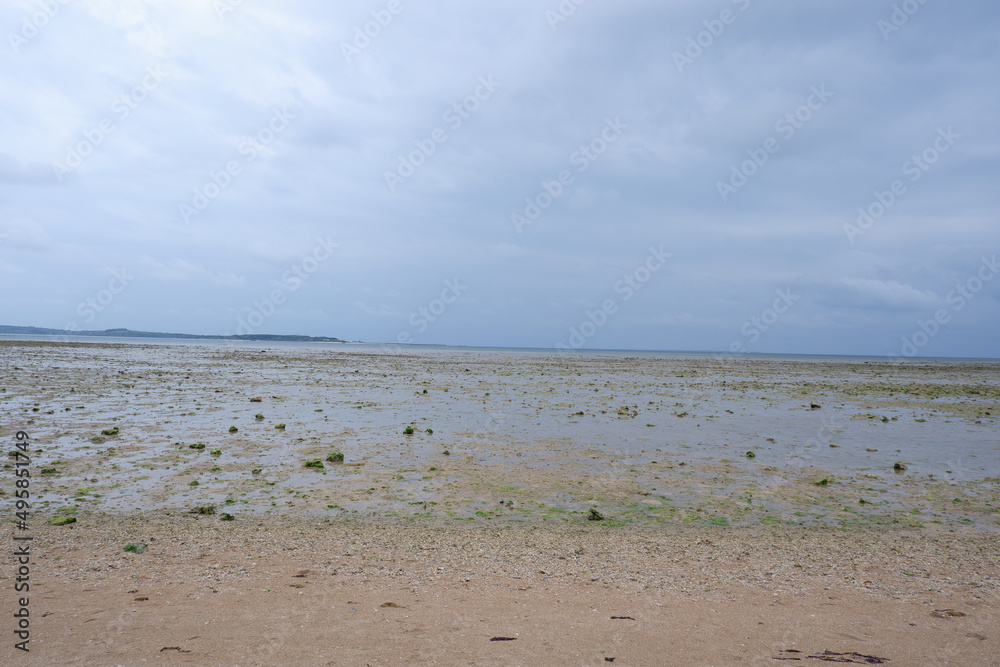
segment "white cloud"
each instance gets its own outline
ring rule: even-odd
[[[886,281],[856,278],[844,278],[841,283],[852,289],[858,304],[868,306],[873,305],[896,309],[931,309],[941,306],[944,300],[932,291],[923,291],[908,285],[893,281]]]

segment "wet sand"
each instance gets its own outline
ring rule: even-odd
[[[891,659],[890,664],[988,664],[999,653],[995,634],[1000,568],[1000,363],[745,359],[723,362],[709,357],[431,350],[388,355],[366,348],[193,345],[1,343],[0,432],[11,444],[18,429],[31,434],[34,544],[32,655],[39,664],[602,664],[775,664],[776,659],[851,659],[851,653]],[[72,525],[47,525],[52,517],[74,517]],[[143,553],[124,553],[126,544],[143,545]],[[11,591],[1,611],[15,607]]]

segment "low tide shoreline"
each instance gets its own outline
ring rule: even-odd
[[[32,506],[24,529],[10,513],[10,538],[31,536],[30,655],[3,645],[0,655],[25,664],[371,665],[460,664],[723,665],[825,660],[861,664],[990,664],[1000,652],[1000,419],[1000,364],[974,362],[899,364],[827,360],[755,360],[723,365],[711,359],[577,356],[441,350],[394,354],[271,346],[248,350],[191,345],[60,344],[0,341],[4,372],[0,394],[0,433],[13,449],[16,431],[29,433]],[[0,599],[0,616],[11,619],[20,607],[11,576],[1,572],[10,591]],[[13,482],[18,459],[9,456],[3,472]],[[0,499],[13,508],[13,486],[5,484]]]

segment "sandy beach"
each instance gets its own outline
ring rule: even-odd
[[[997,664],[1000,567],[1000,363],[916,362],[819,358],[715,358],[697,355],[581,354],[414,348],[398,355],[365,346],[167,345],[3,341],[0,433],[13,451],[18,430],[30,436],[30,465],[9,455],[1,487],[13,537],[31,535],[30,653],[16,651],[14,571],[4,570],[5,664],[383,665],[426,664],[713,665],[839,662],[861,664]],[[31,516],[22,530],[15,519],[15,470],[31,469]]]

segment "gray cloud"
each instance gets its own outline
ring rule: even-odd
[[[583,3],[566,20],[553,22],[560,3],[408,3],[386,19],[388,1],[342,7],[304,1],[236,3],[221,19],[209,3],[67,3],[28,39],[22,33],[35,2],[8,3],[0,11],[5,40],[0,151],[0,273],[0,301],[8,323],[60,326],[77,317],[76,306],[105,288],[113,268],[136,276],[92,321],[93,326],[227,333],[327,236],[339,246],[261,324],[260,331],[391,341],[404,331],[420,342],[552,347],[610,297],[620,309],[586,341],[586,347],[724,350],[738,340],[750,351],[886,354],[929,315],[998,248],[998,8],[985,0],[925,5],[892,31],[893,2],[780,3],[773,0]],[[997,357],[1000,281],[989,281],[920,353]],[[628,299],[614,289],[660,244],[674,256]],[[767,310],[781,289],[791,289],[800,298],[752,342],[740,330]],[[469,287],[421,330],[410,323],[455,278]],[[608,119],[627,126],[613,142],[601,137]],[[524,215],[533,201],[539,214],[519,231],[511,216]],[[947,128],[957,136],[946,151],[929,152]],[[386,174],[406,175],[390,190]]]

